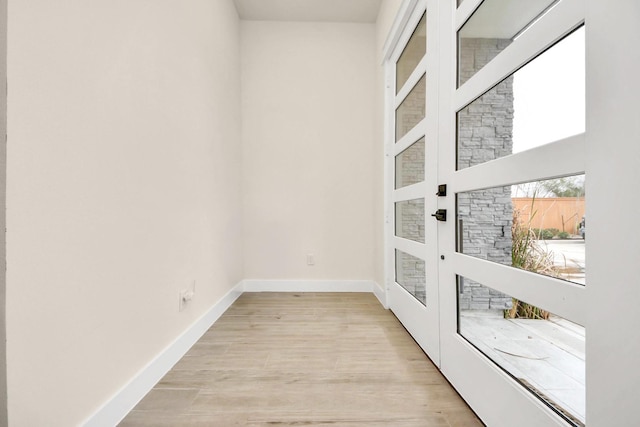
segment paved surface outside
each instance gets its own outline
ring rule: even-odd
[[[564,412],[577,425],[584,425],[586,413],[585,360],[585,329],[581,326],[555,316],[547,320],[517,319],[504,319],[500,310],[468,310],[460,312],[460,333],[488,357],[516,378],[543,400]]]
[[[561,277],[567,280],[584,285],[586,281],[585,274],[585,268],[586,264],[585,255],[585,240],[579,239],[573,239],[571,240],[538,240],[538,244],[544,249],[553,254],[554,264],[562,270]]]

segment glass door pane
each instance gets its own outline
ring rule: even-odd
[[[532,1],[512,0],[484,0],[480,6],[458,32],[457,36],[458,40],[459,58],[458,73],[459,86],[464,83],[508,46],[534,22],[560,0],[538,0]]]
[[[423,136],[422,138],[403,151],[403,152],[395,156],[395,190],[403,187],[421,182],[424,180],[425,168],[425,139]]]
[[[416,125],[425,118],[426,77],[424,75],[413,88],[397,109],[395,117],[396,129],[396,142],[398,141]]]
[[[581,27],[483,94],[457,113],[457,168],[462,169],[544,145],[585,131],[585,27]]]
[[[582,426],[585,421],[585,328],[538,307],[499,292],[483,284],[458,276],[459,316],[458,332],[497,365],[508,373],[517,381],[572,424]]]
[[[395,252],[396,276],[396,282],[406,290],[422,304],[426,306],[426,270],[425,261],[403,252],[397,249]]]
[[[584,285],[586,284],[585,195],[585,174],[580,175],[458,193],[457,197],[458,229],[458,251],[467,255]]]
[[[423,16],[398,60],[396,64],[396,93],[399,92],[424,56],[426,52],[426,14]]]
[[[425,243],[425,203],[424,199],[415,199],[395,203],[395,214],[396,236],[415,241],[421,243]]]

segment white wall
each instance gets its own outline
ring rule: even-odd
[[[9,4],[8,69],[7,308],[9,416],[12,426],[72,426],[84,420],[242,278],[239,70],[239,23],[232,0],[133,0],[64,1],[22,0]],[[178,291],[186,287],[197,279],[196,297],[188,309],[178,313]]]
[[[384,152],[385,78],[383,62],[384,53],[383,49],[392,25],[403,0],[382,0],[376,21],[375,48],[376,56],[375,60],[376,80],[375,98],[376,112],[374,146],[374,171],[375,197],[374,201],[375,245],[374,261],[375,269],[375,279],[377,283],[384,287],[385,280],[384,275],[384,190]]]
[[[375,157],[380,155],[374,150],[375,86],[375,26],[371,24],[243,21],[241,25],[242,64],[243,166],[245,245],[245,274],[247,279],[374,279],[374,236],[380,225],[374,221]],[[307,266],[307,253],[315,254],[316,266]]]

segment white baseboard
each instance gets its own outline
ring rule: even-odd
[[[387,300],[387,295],[385,289],[378,284],[377,282],[373,282],[373,292],[381,304],[385,309],[389,308]]]
[[[118,424],[131,410],[184,355],[231,305],[243,293],[243,283],[240,282],[215,304],[203,315],[144,367],[132,380],[121,389],[106,403],[82,424],[85,427],[112,427]]]
[[[378,286],[374,281],[366,280],[254,280],[243,280],[245,292],[374,292]]]
[[[184,355],[233,303],[243,292],[362,292],[373,293],[386,309],[386,292],[375,281],[367,280],[244,280],[234,287],[211,308],[151,361],[130,381],[81,425],[85,427],[112,427],[118,424],[157,383]]]

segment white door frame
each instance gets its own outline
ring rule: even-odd
[[[414,338],[436,365],[440,364],[439,322],[437,246],[438,225],[430,214],[436,210],[438,201],[435,194],[437,186],[437,145],[436,136],[438,131],[437,38],[436,29],[438,25],[437,0],[413,0],[405,3],[385,48],[385,75],[386,79],[385,114],[385,285],[387,303]],[[426,262],[426,307],[414,298],[395,281],[395,248]],[[426,117],[396,143],[395,137],[395,111],[418,81],[426,74]],[[413,199],[424,199],[425,213],[425,243],[420,243],[395,236],[395,216],[394,203]],[[396,94],[395,79],[395,65],[402,52],[426,10],[427,41],[426,54],[416,67],[404,85]],[[421,182],[396,190],[394,184],[395,157],[423,137],[425,138],[425,179]]]

